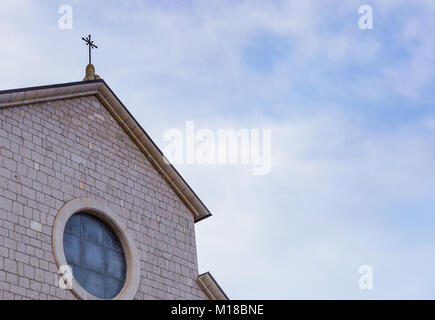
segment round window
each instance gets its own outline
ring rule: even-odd
[[[63,244],[66,261],[72,270],[74,278],[80,285],[90,293],[95,296],[102,299],[111,299],[118,295],[125,284],[126,274],[126,261],[124,251],[118,238],[109,225],[104,222],[93,215],[85,212],[80,212],[72,215],[68,220],[65,227],[63,238]]]

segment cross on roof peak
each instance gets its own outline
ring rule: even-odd
[[[94,49],[98,48],[91,39],[91,35],[87,35],[89,36],[85,38],[83,37],[82,36],[82,40],[85,41],[85,42],[89,49],[89,64],[91,64],[91,50]]]
[[[94,49],[98,48],[91,39],[91,35],[87,35],[89,36],[85,38],[83,36],[82,39],[85,42],[89,49],[89,63],[86,68],[85,76],[83,80],[84,81],[100,79],[100,77],[96,74],[95,73],[95,69],[93,65],[92,64],[91,57],[91,53],[92,49]]]

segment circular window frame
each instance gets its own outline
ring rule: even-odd
[[[67,222],[72,215],[79,212],[85,212],[93,215],[108,224],[120,241],[125,256],[126,264],[126,276],[124,285],[120,292],[113,298],[108,300],[130,300],[134,298],[138,290],[140,281],[140,263],[136,247],[133,239],[130,235],[126,226],[116,213],[114,213],[109,206],[95,199],[83,198],[76,198],[66,203],[59,211],[54,222],[52,239],[53,243],[54,253],[55,260],[58,268],[63,265],[68,265],[65,255],[63,241],[65,227]],[[78,298],[84,300],[105,300],[95,296],[82,287],[78,281],[73,281],[71,292]]]

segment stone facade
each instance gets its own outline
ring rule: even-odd
[[[0,299],[77,299],[70,291],[61,289],[57,285],[57,267],[53,252],[52,235],[54,220],[61,207],[72,199],[82,197],[100,200],[110,206],[121,218],[135,241],[141,265],[141,277],[136,299],[208,299],[197,283],[198,269],[193,215],[168,184],[95,96],[80,97],[20,106],[0,108]]]

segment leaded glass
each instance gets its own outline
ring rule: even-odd
[[[71,216],[66,225],[64,235],[64,249],[67,263],[71,266],[75,280],[90,293],[100,298],[106,299],[110,299],[116,296],[121,290],[125,282],[126,270],[125,256],[121,245],[116,235],[113,231],[106,223],[89,213],[81,212]]]

